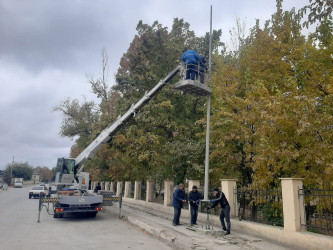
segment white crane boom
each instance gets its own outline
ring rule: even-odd
[[[131,106],[127,112],[120,117],[110,126],[101,132],[101,134],[82,151],[75,159],[75,165],[80,166],[80,168],[77,172],[78,175],[83,169],[85,161],[92,158],[95,153],[100,147],[103,144],[107,143],[117,131],[133,117],[145,104],[149,102],[149,100],[161,90],[176,74],[184,69],[183,65],[180,64],[171,71],[166,77],[159,81],[159,83],[147,93],[135,104]]]

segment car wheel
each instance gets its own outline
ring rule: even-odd
[[[31,195],[29,195],[29,199],[31,199]]]
[[[59,214],[55,213],[54,212],[53,218],[59,218]]]
[[[64,214],[59,214],[59,218],[63,218],[64,216]]]

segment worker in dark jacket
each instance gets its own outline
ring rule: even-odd
[[[214,189],[214,194],[216,198],[216,199],[210,201],[214,204],[208,209],[215,208],[219,203],[222,209],[220,216],[220,219],[223,230],[226,231],[225,235],[229,235],[230,233],[231,226],[230,219],[230,206],[228,201],[226,198],[224,193],[217,188]],[[225,217],[227,224],[227,229],[224,220]]]
[[[95,188],[94,192],[97,193],[98,193],[99,190],[101,190],[101,187],[99,182]]]
[[[197,80],[198,76],[198,69],[199,57],[196,51],[192,50],[188,50],[183,54],[182,59],[185,63],[186,69],[186,80],[190,79],[191,80]]]
[[[179,225],[179,221],[181,213],[181,208],[183,207],[183,203],[187,202],[186,201],[184,188],[184,184],[180,183],[182,184],[179,184],[179,188],[174,191],[173,196],[173,200],[172,204],[174,207],[174,214],[173,225],[175,226]]]
[[[200,54],[199,57],[199,75],[200,83],[204,84],[204,76],[207,71],[206,60],[204,56],[205,55]]]
[[[197,225],[197,219],[199,203],[202,198],[201,199],[201,195],[198,191],[197,188],[198,187],[194,185],[192,188],[192,191],[190,191],[189,196],[190,207],[191,217],[191,225]]]

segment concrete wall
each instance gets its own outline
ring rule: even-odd
[[[245,221],[240,221],[236,219],[231,219],[231,224],[232,230],[239,231],[255,236],[265,238],[268,240],[290,247],[297,249],[333,249],[333,238],[328,236],[307,232],[296,232],[286,231],[281,227],[272,226],[253,222]],[[157,210],[169,214],[171,219],[173,216],[174,211],[172,206],[165,206],[161,204],[139,200],[135,200],[130,198],[123,198],[123,201],[129,203],[139,205],[147,208]],[[219,216],[211,215],[210,218],[210,223],[216,227],[221,227]],[[183,209],[181,215],[181,220],[187,219],[189,222],[190,218],[190,213],[187,209]],[[198,221],[203,224],[207,221],[207,214],[199,213],[198,216]]]
[[[165,181],[164,184],[164,206],[168,206],[172,204],[173,195],[174,183],[173,181]]]
[[[147,181],[146,196],[146,200],[147,202],[151,202],[153,201],[155,197],[154,198],[155,194],[154,187],[154,182],[152,181]]]
[[[120,196],[124,194],[121,193],[123,192],[122,188],[123,190],[123,182],[118,181],[117,184],[116,196]]]
[[[240,221],[237,219],[231,219],[232,230],[239,231],[252,235],[265,238],[293,248],[302,249],[333,249],[333,237],[307,232],[302,232],[305,230],[300,225],[305,224],[304,197],[298,195],[298,190],[303,188],[302,179],[296,178],[281,178],[282,189],[283,205],[284,223],[284,227],[273,226],[247,221]],[[164,204],[153,203],[154,190],[152,181],[147,181],[146,201],[140,200],[141,190],[141,182],[135,182],[134,198],[128,198],[131,182],[125,182],[125,196],[123,199],[124,202],[140,205],[149,209],[153,209],[170,214],[171,219],[173,215],[172,199],[174,183],[171,181],[165,181],[164,186]],[[237,217],[237,198],[235,194],[236,184],[236,180],[232,179],[221,179],[221,187],[226,196],[229,201],[231,208],[231,216]],[[219,216],[210,215],[210,223],[217,227],[221,227]],[[203,224],[207,222],[207,214],[199,212],[198,219]],[[182,212],[182,219],[190,220],[190,212],[184,209]],[[123,182],[117,182],[117,197],[122,190]],[[199,181],[191,180],[189,182],[190,189],[194,185],[198,185]],[[111,186],[115,183],[112,181]]]
[[[131,185],[131,181],[126,181],[125,184],[124,196],[125,198],[129,198],[130,197]]]
[[[135,181],[134,194],[134,199],[136,200],[140,200],[141,198],[141,181]]]

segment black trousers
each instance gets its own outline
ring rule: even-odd
[[[190,79],[191,80],[196,80],[198,79],[198,75],[197,66],[192,64],[188,64],[187,66],[186,75],[186,80]]]
[[[227,230],[229,233],[231,229],[230,214],[230,206],[226,206],[224,209],[223,207],[220,215],[220,219],[222,227],[227,229]],[[227,228],[226,226],[224,220],[225,219],[227,223]]]
[[[177,225],[179,224],[180,217],[181,213],[181,208],[174,207],[174,216],[173,223]]]
[[[204,73],[205,72],[201,71],[199,72],[200,82],[200,83],[204,84]]]
[[[197,222],[198,210],[198,206],[190,206],[191,218],[191,224],[195,224]]]

